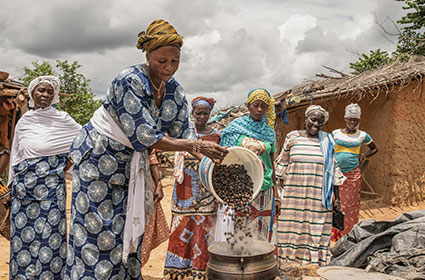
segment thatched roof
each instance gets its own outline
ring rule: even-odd
[[[6,102],[8,103],[12,103],[22,112],[20,113],[25,113],[28,109],[28,100],[29,98],[27,88],[26,86],[19,82],[7,79],[7,80],[0,81],[0,103]],[[0,106],[4,106],[1,103]]]
[[[387,95],[395,91],[408,86],[411,82],[416,80],[421,81],[425,76],[425,57],[421,56],[416,56],[411,58],[408,62],[395,62],[376,70],[367,71],[354,76],[345,74],[335,71],[340,76],[336,77],[322,74],[317,74],[317,80],[307,80],[300,85],[282,92],[274,95],[278,112],[284,109],[288,111],[296,110],[317,102],[345,97],[357,102],[367,96],[371,96],[373,101],[381,94]],[[216,129],[223,129],[229,122],[235,118],[249,113],[245,105],[241,105],[236,108],[226,117],[212,124]],[[290,100],[295,97],[299,97],[300,102],[291,104]],[[215,113],[218,114],[224,112],[230,108],[225,108]],[[417,88],[414,90],[423,90]]]
[[[3,81],[0,81],[0,96],[9,97],[15,97],[17,96],[19,92],[26,92],[27,90],[26,86],[18,82],[11,80],[7,80]]]
[[[12,139],[13,139],[14,129],[16,122],[20,115],[24,114],[28,109],[28,92],[26,86],[18,82],[8,79],[8,73],[0,71],[0,150],[8,149]]]
[[[217,121],[215,121],[211,123],[210,119],[211,126],[215,129],[219,130],[223,130],[233,119],[246,115],[249,113],[247,106],[245,104],[241,104],[243,105],[227,107],[218,111],[213,117],[218,115],[219,114],[223,114],[223,118]],[[230,111],[228,114],[224,115],[226,111]]]
[[[293,108],[305,105],[309,105],[312,100],[315,101],[339,98],[343,95],[347,95],[351,99],[358,101],[362,99],[366,96],[372,96],[372,102],[381,94],[387,94],[408,86],[413,80],[422,80],[425,75],[425,57],[412,57],[408,62],[395,62],[385,66],[380,69],[368,71],[362,73],[354,76],[348,75],[343,75],[340,77],[332,77],[321,74],[315,75],[322,79],[314,81],[308,81],[303,84],[283,92],[275,96],[277,104],[281,104],[289,110]],[[289,105],[287,100],[289,95],[299,96],[301,101],[297,104]]]

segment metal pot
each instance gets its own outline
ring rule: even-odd
[[[216,242],[208,248],[210,255],[210,259],[207,266],[207,275],[209,280],[235,280],[239,279],[252,280],[272,280],[277,276],[279,276],[279,271],[273,253],[275,249],[273,245],[262,241],[250,241],[250,248],[259,248],[255,251],[253,251],[251,255],[246,254],[240,255],[233,254],[224,249],[228,246],[227,242]]]

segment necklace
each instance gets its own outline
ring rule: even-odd
[[[198,128],[197,130],[195,123],[194,126],[194,131],[197,138],[199,138],[199,134],[201,134],[203,133],[198,133]],[[206,133],[204,133],[204,134],[208,134],[214,130],[212,129],[207,126],[205,127],[206,129]]]
[[[153,82],[150,76],[149,71],[148,73],[148,77],[155,91],[158,91],[156,92],[160,93],[160,89],[161,89],[164,83],[165,82],[161,80],[159,87],[157,88]]]

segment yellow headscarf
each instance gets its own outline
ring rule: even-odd
[[[274,129],[275,118],[276,118],[275,112],[274,99],[266,89],[260,88],[258,88],[251,90],[248,95],[248,98],[246,102],[246,106],[254,102],[255,101],[260,100],[264,102],[268,105],[268,108],[266,114],[267,119],[267,123],[270,127]]]
[[[169,45],[178,47],[180,49],[183,44],[183,37],[177,33],[174,27],[164,20],[160,19],[154,21],[148,26],[147,30],[139,33],[138,36],[137,48],[148,52],[148,53],[160,47]]]

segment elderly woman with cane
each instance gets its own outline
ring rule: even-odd
[[[67,235],[66,222],[66,195],[65,172],[71,165],[69,158],[69,152],[72,141],[81,128],[67,113],[59,111],[51,106],[59,101],[60,80],[54,76],[42,76],[32,80],[28,88],[31,110],[24,114],[17,123],[12,146],[8,185],[11,189],[12,195],[10,234],[11,247],[10,252],[10,279],[63,279],[65,267]]]
[[[333,130],[332,135],[335,141],[335,154],[338,165],[346,178],[345,182],[340,187],[341,211],[345,212],[344,223],[344,231],[341,231],[335,228],[332,229],[332,241],[336,241],[351,231],[354,226],[359,220],[360,199],[362,180],[362,175],[360,169],[360,165],[365,159],[370,157],[377,153],[378,149],[369,134],[358,129],[361,115],[361,109],[359,105],[353,103],[346,106],[344,118],[346,123],[346,127],[342,129]],[[369,149],[364,153],[359,152],[362,144],[366,144]]]
[[[187,151],[201,158],[201,153],[220,162],[225,157],[227,150],[214,143],[195,139],[189,123],[187,102],[181,86],[173,77],[180,63],[180,49],[183,44],[182,36],[165,20],[154,20],[145,31],[139,33],[137,47],[146,52],[146,64],[140,64],[124,69],[112,82],[103,101],[103,105],[95,113],[89,123],[84,126],[72,145],[71,156],[75,164],[73,175],[73,193],[71,207],[71,224],[67,258],[66,279],[141,279],[141,247],[146,221],[146,214],[153,212],[153,201],[154,193],[160,193],[159,189],[153,189],[149,165],[148,151],[151,147],[166,151]]]
[[[328,112],[319,105],[310,105],[305,112],[305,130],[293,131],[287,134],[282,150],[276,161],[276,176],[283,181],[283,195],[281,203],[281,209],[278,221],[277,241],[278,247],[278,259],[280,268],[284,269],[287,263],[293,262],[304,264],[326,265],[330,259],[329,249],[332,224],[332,202],[334,193],[337,200],[339,197],[338,186],[344,182],[344,177],[337,165],[334,154],[334,141],[328,133],[321,131],[322,127],[329,118]]]

